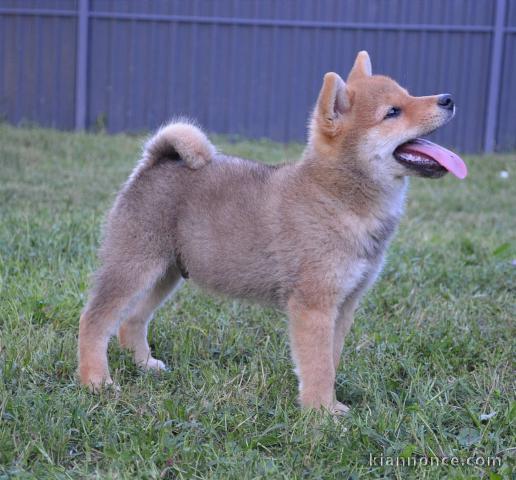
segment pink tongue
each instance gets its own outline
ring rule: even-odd
[[[464,162],[459,156],[447,149],[425,139],[419,139],[419,138],[398,147],[398,151],[409,153],[424,155],[436,161],[450,172],[460,179],[464,179],[467,175],[467,168]]]

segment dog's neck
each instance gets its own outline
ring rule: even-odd
[[[388,210],[390,215],[394,209],[400,216],[402,214],[405,193],[408,181],[403,177],[394,178],[387,182],[376,179],[365,169],[361,167],[362,162],[357,159],[356,154],[351,150],[346,157],[324,156],[319,152],[315,152],[312,146],[308,145],[303,154],[299,166],[303,176],[307,177],[330,195],[343,203],[343,207],[351,210],[359,216],[369,215],[373,212],[380,215],[383,210]]]

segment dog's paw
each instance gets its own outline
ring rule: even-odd
[[[97,393],[104,389],[113,386],[113,381],[110,375],[109,370],[98,365],[91,365],[81,361],[79,367],[77,374],[81,385],[89,389],[90,392]]]
[[[334,415],[338,416],[342,416],[347,414],[350,410],[350,408],[346,405],[340,402],[336,401],[333,406],[331,411]]]
[[[169,371],[169,369],[163,361],[150,357],[145,361],[140,363],[139,366],[143,369],[147,371],[164,372]]]
[[[95,394],[99,393],[104,390],[111,390],[117,392],[120,390],[120,387],[114,383],[111,377],[91,377],[86,380],[81,380],[82,385],[86,386],[90,392]]]

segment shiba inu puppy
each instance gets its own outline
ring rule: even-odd
[[[153,312],[185,277],[207,291],[276,306],[288,314],[291,352],[299,382],[299,401],[302,407],[324,408],[340,415],[349,408],[335,399],[334,383],[345,336],[350,329],[358,302],[380,273],[385,251],[402,215],[408,176],[439,177],[449,171],[463,179],[467,168],[457,155],[429,141],[418,139],[448,122],[454,116],[454,102],[449,94],[414,97],[389,77],[372,75],[369,55],[360,51],[345,83],[336,73],[326,73],[310,122],[308,143],[299,162],[281,166],[270,166],[220,154],[200,129],[186,122],[171,123],[157,132],[146,144],[142,158],[121,190],[106,221],[100,255],[101,265],[95,276],[90,296],[80,320],[79,345],[79,373],[81,382],[94,390],[112,382],[108,368],[107,351],[110,336],[118,335],[120,344],[133,352],[136,363],[146,369],[165,369],[164,363],[152,357],[147,340],[147,328]]]

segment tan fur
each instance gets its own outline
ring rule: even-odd
[[[157,133],[146,143],[144,150],[144,155],[142,165],[145,168],[153,166],[157,160],[175,153],[179,157],[183,160],[188,167],[195,170],[200,168],[210,162],[216,153],[216,149],[211,143],[203,132],[196,126],[191,123],[182,121],[171,123],[159,129]]]
[[[121,344],[133,351],[136,363],[146,368],[163,369],[165,364],[153,358],[145,337],[152,312],[179,283],[181,272],[207,291],[277,306],[288,313],[290,320],[290,344],[300,386],[300,404],[306,407],[323,407],[342,415],[348,408],[335,399],[334,382],[345,337],[352,325],[354,312],[364,291],[374,282],[382,266],[384,253],[402,215],[407,175],[418,174],[396,161],[392,154],[397,145],[443,125],[451,116],[437,106],[437,97],[412,97],[390,78],[372,75],[368,53],[360,52],[346,83],[335,73],[326,74],[311,118],[309,140],[301,160],[295,164],[273,167],[217,153],[203,132],[188,123],[173,123],[160,130],[147,144],[142,159],[117,197],[106,223],[100,255],[101,264],[80,322],[79,347],[80,381],[94,389],[111,382],[106,354],[109,338],[118,333]],[[405,113],[397,119],[383,120],[387,111],[396,104]]]

